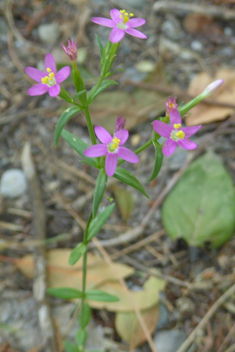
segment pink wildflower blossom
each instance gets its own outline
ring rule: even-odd
[[[135,28],[144,25],[146,21],[142,18],[129,18],[134,16],[134,14],[132,13],[128,13],[124,10],[120,11],[116,9],[112,9],[110,12],[111,19],[100,17],[93,17],[92,20],[95,23],[106,27],[113,28],[110,34],[109,38],[112,43],[116,43],[118,42],[124,37],[125,33],[142,39],[146,39],[147,37],[141,32],[133,28]]]
[[[115,126],[115,133],[123,129],[124,129],[126,121],[126,119],[122,120],[122,117],[121,116],[117,118]]]
[[[56,65],[54,57],[50,54],[47,54],[45,58],[45,73],[35,68],[31,67],[26,67],[25,72],[33,79],[37,82],[41,82],[32,87],[28,90],[28,94],[32,96],[42,95],[48,92],[51,97],[57,97],[60,93],[60,83],[67,79],[70,74],[70,67],[66,66],[64,67],[56,73]]]
[[[95,131],[96,135],[103,144],[94,145],[88,148],[84,151],[84,155],[88,157],[97,157],[106,156],[105,165],[105,169],[108,176],[113,176],[115,172],[117,166],[118,160],[118,156],[126,161],[133,163],[137,163],[139,160],[138,156],[128,149],[122,146],[127,140],[129,136],[127,129],[122,129],[117,132],[115,132],[113,138],[104,128],[100,126],[96,126]]]
[[[197,148],[197,144],[190,140],[188,138],[197,132],[201,127],[201,125],[197,126],[185,127],[183,128],[181,127],[182,123],[180,114],[178,110],[176,108],[170,112],[170,120],[171,126],[161,121],[157,120],[153,122],[153,127],[157,133],[167,139],[164,144],[162,150],[165,157],[170,156],[174,152],[177,147],[177,145],[185,149],[190,150]]]
[[[173,101],[171,97],[169,97],[169,99],[166,103],[166,115],[169,116],[170,116],[170,114],[173,109],[177,109],[178,108],[178,104],[176,104],[176,97],[173,98]]]
[[[62,43],[62,47],[64,51],[69,57],[71,61],[76,61],[77,59],[77,45],[74,40],[73,37],[70,43],[70,40],[68,40],[68,47],[67,47],[63,44]]]

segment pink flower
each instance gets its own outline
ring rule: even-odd
[[[143,39],[147,38],[143,33],[133,28],[135,28],[144,25],[146,21],[142,18],[129,18],[135,16],[131,13],[129,14],[124,10],[120,11],[116,9],[112,9],[110,12],[111,19],[99,17],[93,17],[92,20],[95,23],[106,27],[113,28],[110,34],[109,38],[112,43],[116,43],[118,42],[124,37],[125,33],[129,34],[136,37]]]
[[[50,53],[45,56],[45,73],[35,68],[31,67],[26,67],[25,72],[33,79],[37,82],[40,82],[29,89],[28,92],[29,95],[34,96],[41,95],[48,92],[51,97],[57,97],[60,93],[60,87],[59,83],[60,83],[67,79],[70,74],[70,67],[68,66],[64,67],[56,73],[56,65],[54,57]]]
[[[171,97],[169,97],[169,99],[166,103],[166,115],[169,116],[170,116],[170,114],[173,109],[177,109],[178,108],[178,104],[176,104],[176,97],[173,98],[173,101]]]
[[[164,144],[162,150],[164,156],[170,156],[175,150],[178,145],[184,149],[191,150],[197,148],[197,144],[187,138],[191,136],[197,132],[201,127],[201,125],[197,126],[186,127],[182,128],[181,125],[182,123],[180,114],[178,110],[175,109],[170,112],[170,120],[171,126],[161,121],[157,120],[153,122],[153,127],[157,133],[167,139]]]
[[[105,165],[105,169],[108,176],[113,176],[115,172],[117,165],[118,161],[118,157],[119,157],[129,162],[133,163],[137,163],[139,160],[138,156],[128,149],[122,146],[127,140],[129,136],[127,129],[122,129],[117,132],[115,132],[113,138],[104,128],[100,126],[96,126],[95,131],[96,135],[103,144],[94,145],[88,148],[84,151],[84,155],[88,157],[97,157],[106,156]]]
[[[122,122],[122,118],[121,116],[117,118],[115,126],[115,133],[123,129],[124,129],[126,121],[126,120],[125,118]]]
[[[70,40],[68,40],[68,47],[67,47],[63,44],[62,43],[62,47],[64,51],[69,57],[71,61],[76,61],[77,59],[77,45],[74,40],[73,37],[70,43]]]

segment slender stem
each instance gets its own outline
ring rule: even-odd
[[[148,141],[140,147],[133,153],[138,154],[141,152],[145,149],[149,147],[152,143],[152,139]],[[122,164],[125,160],[121,160],[118,162],[118,166]]]
[[[96,144],[96,139],[93,126],[90,115],[89,110],[89,108],[87,107],[83,109],[85,110],[84,111],[86,120],[89,133],[93,146],[94,145]]]

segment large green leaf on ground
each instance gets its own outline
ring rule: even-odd
[[[235,195],[234,186],[231,177],[223,165],[218,156],[210,152],[195,161],[186,171],[178,183],[165,200],[162,211],[162,217],[163,223],[171,239],[182,238],[186,240],[190,246],[201,246],[206,242],[210,241],[213,247],[218,247],[224,243],[232,236],[235,226]]]

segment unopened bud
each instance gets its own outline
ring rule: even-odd
[[[223,79],[219,79],[209,84],[205,89],[202,94],[207,96],[211,95],[212,92],[221,86],[224,82],[224,80]]]

